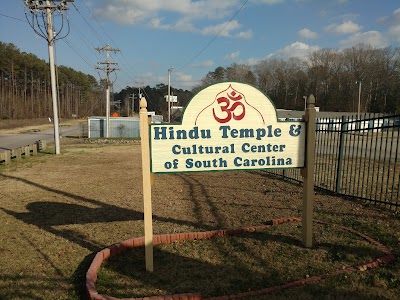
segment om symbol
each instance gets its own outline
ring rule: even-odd
[[[228,95],[229,98],[224,97],[220,97],[216,100],[219,105],[220,111],[216,112],[216,108],[213,108],[213,115],[216,121],[220,123],[225,123],[229,122],[232,118],[235,120],[240,120],[244,118],[245,114],[245,108],[244,104],[239,100],[243,99],[241,95],[235,97],[235,91],[230,95]],[[217,116],[218,113],[221,117]]]

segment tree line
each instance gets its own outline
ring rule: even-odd
[[[360,112],[367,112],[388,113],[400,110],[400,48],[387,48],[377,49],[361,44],[351,48],[339,51],[334,49],[323,49],[312,52],[306,59],[292,58],[286,60],[273,58],[264,59],[253,65],[235,63],[226,68],[218,67],[213,71],[208,72],[201,82],[192,92],[195,92],[211,84],[223,81],[237,81],[251,84],[269,96],[277,108],[296,110],[304,110],[304,97],[313,94],[321,111],[357,112],[360,99]]]
[[[52,117],[51,84],[49,66],[47,62],[30,53],[21,52],[16,46],[10,43],[0,43],[0,119],[24,119]],[[105,111],[103,98],[104,98],[103,88],[93,76],[82,73],[65,66],[59,66],[56,68],[58,88],[59,114],[60,118],[64,118],[88,116],[94,114],[101,114]]]
[[[128,86],[120,91],[114,95],[114,99],[120,99],[122,104],[121,111],[121,115],[130,115],[133,113],[138,113],[140,108],[139,105],[139,94],[147,99],[147,111],[154,111],[158,114],[164,116],[164,120],[167,120],[168,106],[165,96],[168,95],[168,86],[162,83],[160,83],[153,87],[148,86],[139,88],[140,87],[130,87]],[[170,87],[170,95],[177,96],[178,103],[174,103],[174,106],[184,107],[189,101],[193,96],[193,93],[191,91]]]
[[[345,50],[323,49],[313,52],[306,58],[292,58],[286,59],[270,58],[262,60],[254,64],[234,63],[227,67],[218,66],[214,71],[209,71],[191,91],[171,87],[171,95],[178,96],[178,106],[184,106],[198,91],[212,84],[227,81],[236,81],[251,84],[269,96],[277,108],[296,110],[304,110],[304,97],[313,94],[321,111],[332,111],[355,112],[359,109],[363,112],[389,113],[400,110],[400,48],[389,47],[377,49],[361,44]],[[0,42],[0,119],[20,119],[39,118],[52,116],[50,73],[48,63],[29,53],[21,52],[15,45]],[[105,115],[105,94],[104,85],[94,77],[64,66],[57,66],[59,113],[60,118],[69,118],[73,116],[80,118],[92,115]],[[161,83],[153,87],[148,86],[139,88],[128,86],[117,93],[113,93],[113,100],[121,100],[112,109],[125,117],[139,111],[138,93],[140,93],[148,99],[148,110],[166,116],[168,109],[165,97],[168,92],[168,86]]]

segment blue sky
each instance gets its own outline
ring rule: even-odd
[[[400,47],[400,2],[395,0],[133,0],[75,0],[66,13],[71,26],[69,35],[56,43],[56,59],[58,64],[68,66],[99,78],[98,72],[95,68],[98,62],[105,62],[105,53],[100,53],[93,48],[109,45],[122,51],[111,55],[111,61],[118,63],[121,70],[115,72],[116,78],[114,90],[117,92],[127,86],[167,84],[168,72],[169,67],[174,68],[171,74],[171,85],[176,88],[191,89],[205,75],[219,66],[227,67],[233,63],[253,64],[268,57],[286,58],[297,56],[305,58],[312,51],[323,48],[345,49],[360,43],[368,44],[376,48],[391,46]],[[30,52],[47,61],[48,57],[47,43],[44,39],[37,36],[27,22],[25,17],[23,0],[2,1],[0,9],[0,41],[15,44],[21,51]],[[56,26],[60,26],[60,16],[55,19]]]

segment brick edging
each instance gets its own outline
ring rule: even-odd
[[[363,238],[378,248],[384,255],[370,262],[355,265],[318,276],[313,276],[281,285],[243,293],[207,298],[202,298],[201,294],[197,293],[190,293],[169,295],[155,296],[140,298],[124,298],[123,300],[197,300],[203,299],[214,300],[240,299],[245,297],[261,295],[280,290],[297,287],[315,282],[326,278],[344,273],[351,273],[359,270],[363,271],[372,268],[378,267],[382,264],[387,264],[391,263],[395,260],[395,256],[387,247],[370,237],[351,228],[340,225],[314,220],[315,223],[335,226],[343,230],[350,232]],[[96,289],[97,273],[101,266],[103,261],[112,257],[129,248],[144,246],[144,237],[138,237],[129,239],[115,244],[98,252],[95,256],[86,274],[86,290],[90,299],[95,300],[119,300],[120,298],[99,294]],[[293,222],[302,222],[301,218],[292,217],[294,218],[283,218],[271,220],[269,224],[236,229],[229,229],[200,232],[194,232],[167,234],[153,236],[153,244],[168,244],[176,241],[208,239],[215,237],[220,237],[232,235],[236,235],[248,232],[252,232],[265,229],[278,224]]]

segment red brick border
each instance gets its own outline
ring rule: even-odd
[[[261,295],[280,290],[297,287],[315,282],[331,276],[354,272],[358,270],[365,270],[378,267],[382,264],[387,264],[392,263],[395,259],[395,255],[386,247],[374,239],[351,228],[340,225],[314,220],[315,223],[333,225],[343,230],[350,232],[363,238],[378,248],[384,255],[370,262],[359,264],[318,276],[313,276],[281,285],[237,294],[227,295],[209,298],[202,298],[201,294],[197,293],[191,293],[168,295],[139,298],[125,298],[122,300],[198,300],[202,299],[213,300],[217,300],[238,299],[253,296]],[[97,273],[103,261],[112,257],[129,248],[144,246],[144,236],[137,238],[132,238],[113,245],[97,253],[92,262],[86,274],[86,290],[90,299],[95,300],[119,300],[120,298],[99,294],[96,289]],[[171,243],[182,240],[192,240],[209,239],[214,237],[218,237],[241,234],[247,232],[251,232],[268,228],[274,225],[291,222],[301,222],[302,218],[284,218],[271,220],[269,225],[265,225],[236,229],[218,230],[202,232],[195,232],[155,235],[153,238],[153,245]]]

